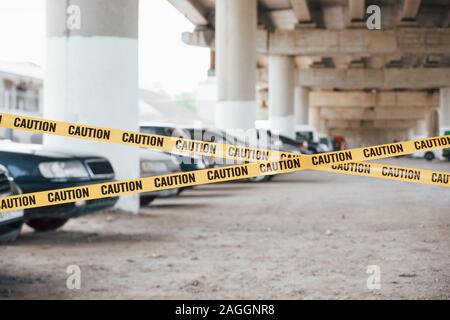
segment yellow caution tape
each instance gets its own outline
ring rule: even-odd
[[[254,163],[193,171],[127,180],[95,184],[71,188],[44,191],[15,196],[0,198],[0,211],[8,211],[33,208],[109,197],[191,186],[229,181],[244,179],[253,177],[298,171],[300,167],[300,159],[296,158],[280,160],[276,162]],[[336,172],[395,180],[444,186],[450,186],[449,182],[450,174],[421,169],[412,169],[372,163],[347,163],[321,168],[325,171]]]
[[[362,176],[410,182],[450,187],[450,173],[422,169],[410,168],[374,163],[359,163],[350,163],[338,164],[320,168],[320,171],[324,171],[336,173],[341,173]]]
[[[192,154],[217,158],[253,162],[276,161],[286,157],[290,157],[294,154],[286,152],[202,141],[142,133],[117,129],[97,127],[16,115],[0,113],[0,126],[8,128],[89,140],[136,146],[178,154]],[[372,160],[395,156],[399,156],[414,153],[418,151],[426,151],[450,147],[450,136],[442,136],[375,146],[338,151],[314,155],[294,155],[301,160],[301,169],[313,169],[339,163],[356,162]]]
[[[134,132],[108,128],[103,128],[15,115],[0,113],[0,126],[10,128],[77,138],[130,145],[181,154],[192,154],[245,161],[258,162],[240,165],[209,169],[114,182],[95,184],[80,187],[52,190],[7,197],[0,199],[0,211],[7,211],[32,208],[130,194],[243,179],[260,176],[291,172],[308,169],[420,183],[449,186],[449,173],[419,169],[415,169],[371,163],[360,163],[356,161],[370,160],[402,155],[420,151],[439,149],[450,146],[450,137],[437,137],[327,153],[316,155],[300,155],[293,153],[214,143]]]

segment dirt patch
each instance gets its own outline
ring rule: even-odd
[[[450,298],[450,200],[448,188],[412,184],[317,172],[301,172],[275,177],[272,182],[263,184],[237,183],[203,186],[185,191],[179,198],[159,199],[136,216],[107,212],[72,220],[61,231],[37,234],[26,228],[14,246],[0,247],[0,298],[88,298],[205,299],[217,298],[332,299],[379,299],[446,299]],[[446,171],[450,168],[449,162],[426,163],[422,160],[394,159],[385,162],[406,166],[429,168]],[[66,286],[68,265],[78,265],[81,269],[81,290],[69,290]],[[368,265],[379,266],[381,274],[381,290],[369,290],[366,286]]]

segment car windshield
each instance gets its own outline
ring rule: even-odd
[[[281,135],[276,137],[279,138],[282,143],[285,144],[293,146],[298,146],[299,144],[298,142],[294,140],[284,136]]]
[[[189,134],[185,130],[177,128],[171,127],[150,126],[142,126],[139,130],[143,133],[160,135],[167,136],[171,136],[179,138],[189,138]]]
[[[313,132],[309,131],[306,131],[302,132],[296,132],[296,139],[299,140],[303,141],[307,141],[309,142],[313,140]]]
[[[152,127],[148,126],[144,126],[140,128],[140,131],[143,133],[151,134],[162,135],[167,136],[168,135],[165,127],[158,127],[156,126]]]

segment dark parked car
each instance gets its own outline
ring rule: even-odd
[[[245,145],[245,143],[241,141],[237,138],[231,135],[227,135],[224,131],[217,129],[193,128],[185,128],[184,131],[188,134],[187,139],[200,140],[206,142],[223,144],[240,145]],[[206,163],[211,164],[211,167],[215,167],[225,165],[229,165],[238,164],[241,162],[231,159],[223,159],[203,156]]]
[[[20,233],[22,227],[23,221],[23,210],[17,210],[11,211],[0,212],[0,244],[5,244],[14,241]],[[20,190],[16,185],[7,170],[4,166],[0,165],[0,200],[5,197],[18,195],[20,194]]]
[[[299,154],[304,153],[299,143],[286,137],[273,135],[269,130],[255,130],[253,136],[247,136],[246,138],[249,142],[245,142],[239,138],[218,129],[207,129],[189,128],[185,130],[188,132],[191,139],[200,140],[210,142],[221,143],[265,149],[277,150],[281,151],[297,153]],[[229,165],[242,163],[238,161],[229,159],[213,159],[209,160],[217,166],[226,164]],[[263,182],[270,181],[273,177],[273,175],[265,175],[261,176],[246,179],[251,182]]]
[[[302,140],[298,141],[282,135],[278,135],[274,134],[267,130],[258,130],[259,137],[266,135],[270,137],[271,148],[277,150],[286,152],[290,152],[300,154],[312,154],[312,152],[305,147]]]
[[[23,193],[37,192],[47,190],[66,188],[111,181],[115,178],[112,166],[108,160],[100,157],[81,154],[77,152],[64,152],[48,149],[40,145],[20,144],[4,140],[0,144],[0,163],[6,167]],[[111,198],[98,199],[29,209],[25,210],[25,223],[37,231],[45,231],[54,230],[62,226],[71,218],[105,209],[114,206],[117,201],[117,197]]]
[[[140,131],[144,133],[157,135],[177,137],[181,138],[190,139],[189,134],[185,130],[171,126],[167,126],[157,125],[149,123],[142,123],[140,126]],[[173,154],[178,161],[182,171],[191,171],[209,168],[214,166],[204,157],[198,156],[192,155],[194,156],[177,155]]]
[[[450,162],[450,148],[446,148],[445,150],[444,148],[442,154],[444,158],[445,156]],[[444,133],[444,135],[450,135],[450,130],[446,130]]]
[[[139,150],[140,154],[140,177],[147,177],[168,174],[180,172],[181,170],[179,163],[175,156],[165,153],[142,148]],[[174,188],[172,189],[160,190],[144,193],[140,193],[140,203],[142,207],[149,204],[155,199],[160,198],[170,197],[178,195],[182,192],[183,188]]]

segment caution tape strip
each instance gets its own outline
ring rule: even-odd
[[[161,190],[222,182],[245,179],[258,176],[292,172],[300,170],[300,161],[297,157],[266,163],[253,163],[201,170],[134,179],[88,185],[77,187],[44,191],[0,198],[0,211],[8,211],[35,208],[68,203],[120,196],[129,194],[144,193]],[[321,168],[321,170],[332,172],[340,172],[348,174],[374,177],[386,179],[436,185],[449,187],[450,174],[442,172],[420,169],[414,169],[371,163],[347,163]]]
[[[0,112],[0,123],[1,127],[82,139],[129,145],[178,154],[197,155],[223,159],[230,159],[249,162],[260,162],[277,161],[286,157],[291,157],[293,153],[272,150],[224,144],[172,137],[108,128],[85,125],[10,114]],[[414,140],[368,147],[351,149],[314,155],[294,155],[301,160],[301,169],[315,169],[339,163],[360,162],[410,154],[419,151],[428,151],[450,147],[450,136],[443,136]]]

